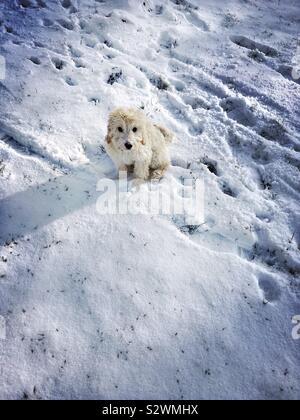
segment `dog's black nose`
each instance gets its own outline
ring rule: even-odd
[[[125,143],[125,146],[127,150],[133,149],[132,148],[133,146],[129,143]]]

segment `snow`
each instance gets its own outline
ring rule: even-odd
[[[135,0],[94,1],[86,0],[13,0],[0,3],[0,290],[0,363],[1,375],[0,398],[7,399],[300,399],[299,341],[292,334],[294,317],[300,314],[299,291],[300,258],[299,187],[300,152],[299,115],[300,84],[295,63],[299,63],[299,2],[263,1],[154,0],[142,2]],[[177,138],[171,147],[172,167],[158,188],[163,194],[171,183],[180,187],[183,178],[190,177],[203,181],[205,186],[205,222],[196,226],[187,226],[181,217],[150,215],[101,215],[97,210],[99,180],[115,180],[114,166],[103,150],[108,113],[119,105],[141,107],[150,118],[172,130]],[[146,185],[137,191],[130,183],[129,197],[144,200]]]

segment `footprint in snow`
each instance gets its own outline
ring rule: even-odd
[[[38,65],[42,64],[41,63],[41,60],[37,57],[33,56],[29,59],[33,64]]]
[[[279,55],[278,51],[272,47],[252,40],[244,36],[231,36],[231,41],[238,46],[245,48],[252,51],[258,51],[269,57],[275,57]]]
[[[263,295],[266,302],[271,303],[275,302],[279,300],[281,296],[281,289],[277,282],[275,278],[270,276],[271,275],[264,274],[258,279],[258,283]]]
[[[255,127],[257,120],[253,112],[249,108],[244,99],[235,97],[228,97],[220,102],[220,105],[227,114],[229,118],[246,127]]]
[[[230,187],[228,183],[224,181],[221,181],[220,183],[220,187],[223,193],[228,196],[234,198],[235,198],[239,195],[238,194],[234,189]]]
[[[67,9],[71,9],[74,8],[74,7],[71,0],[61,0],[61,4],[63,8]]]
[[[73,62],[76,68],[81,69],[87,68],[86,67],[86,66],[84,62],[82,61],[84,60],[78,59],[73,59]]]
[[[57,21],[58,24],[65,29],[70,31],[74,30],[74,24],[70,21],[65,19],[61,19]]]
[[[282,64],[277,68],[277,72],[278,72],[284,77],[290,81],[291,81],[297,84],[300,84],[300,76],[299,78],[295,77],[294,73],[295,71],[295,67],[290,65]]]
[[[34,4],[29,0],[19,0],[18,2],[19,6],[23,8],[27,8],[34,7]]]
[[[83,54],[80,50],[76,48],[71,45],[68,46],[70,54],[73,59],[78,59],[82,57],[83,55]]]
[[[200,163],[201,163],[206,166],[209,171],[210,172],[216,176],[220,176],[219,175],[218,165],[217,162],[206,157],[202,159],[201,159]]]
[[[108,84],[112,85],[118,82],[119,82],[122,77],[123,73],[122,70],[118,69],[115,69],[110,75],[107,81]]]
[[[70,77],[66,77],[65,80],[66,84],[72,87],[76,86],[78,85],[77,81]]]
[[[46,7],[46,2],[43,0],[36,0],[36,3],[39,8],[46,8],[47,6]]]
[[[58,58],[55,57],[51,59],[52,63],[57,70],[63,70],[63,69],[66,65],[66,63],[62,60]]]
[[[88,97],[88,102],[89,102],[94,105],[97,106],[101,101],[101,100],[100,96],[94,96],[89,98]]]
[[[51,19],[45,18],[43,21],[43,26],[48,27],[50,27],[54,25],[54,23]]]

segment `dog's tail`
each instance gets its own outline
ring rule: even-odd
[[[172,132],[165,128],[159,125],[155,125],[160,131],[163,135],[165,139],[165,140],[167,143],[171,143],[172,142],[174,138],[174,134]]]

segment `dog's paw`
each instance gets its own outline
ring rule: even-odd
[[[151,174],[151,180],[155,182],[155,181],[157,182],[161,180],[163,178],[166,171],[165,169],[158,169],[154,170]]]

